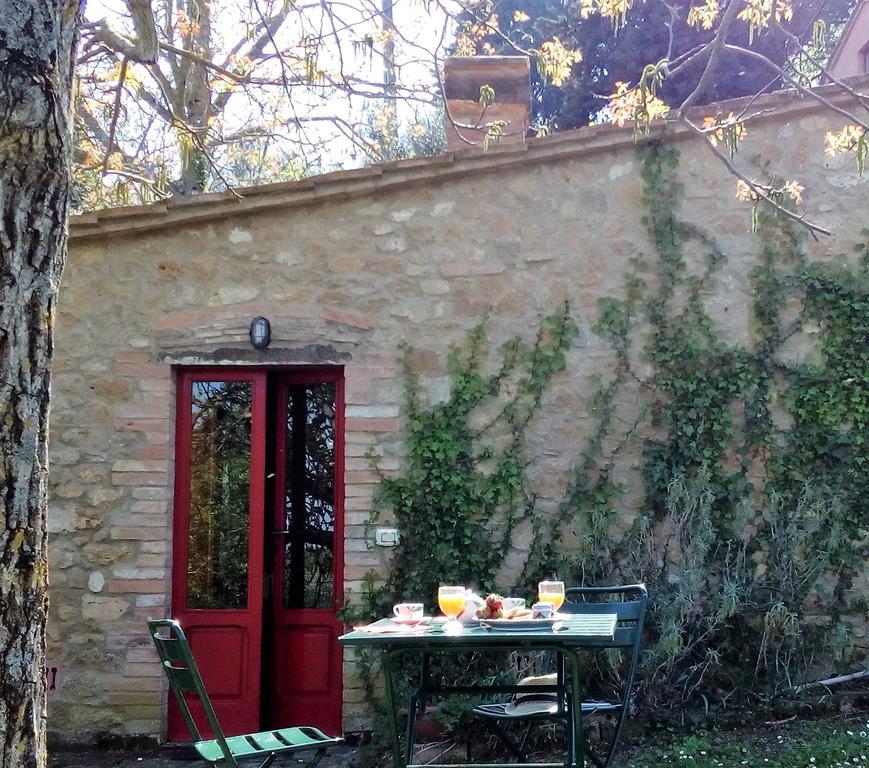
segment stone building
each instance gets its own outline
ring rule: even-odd
[[[861,0],[854,9],[830,58],[827,68],[831,76],[838,79],[859,76],[869,73],[869,0]]]
[[[244,729],[259,728],[261,702],[284,723],[315,721],[330,731],[365,727],[364,695],[353,679],[353,666],[337,646],[336,603],[371,569],[382,573],[389,551],[366,540],[366,526],[378,480],[368,455],[377,454],[386,473],[399,468],[402,446],[401,381],[395,358],[400,342],[410,342],[429,397],[443,393],[445,351],[490,310],[492,343],[533,332],[540,318],[569,297],[581,334],[530,429],[531,479],[543,507],[557,507],[582,440],[593,427],[585,397],[589,375],[612,366],[612,350],[591,330],[598,298],[619,295],[630,258],[651,252],[642,216],[639,146],[632,129],[597,126],[515,144],[453,153],[226,193],[91,213],[74,218],[58,315],[51,431],[51,507],[50,731],[65,735],[107,733],[182,736],[143,623],[148,616],[176,615],[187,624],[221,714]],[[785,91],[762,98],[742,152],[767,157],[782,175],[804,183],[807,212],[834,232],[805,246],[815,259],[838,258],[860,240],[869,203],[869,181],[855,172],[852,157],[824,158],[824,132],[839,127],[839,117]],[[677,126],[651,136],[679,146],[684,218],[703,225],[729,256],[707,298],[709,313],[739,341],[748,335],[748,276],[759,254],[748,205],[734,199],[735,180],[698,140]],[[312,438],[319,438],[318,526],[304,525],[286,511],[297,502],[291,483],[301,456],[312,456]],[[271,342],[260,350],[251,344],[252,318],[268,318]],[[627,487],[638,487],[637,458],[625,457],[616,468]],[[519,531],[509,563],[521,564],[528,531]],[[709,114],[741,109],[736,102],[707,108]]]

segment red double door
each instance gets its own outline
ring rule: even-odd
[[[341,629],[336,614],[342,591],[343,453],[343,376],[339,369],[280,371],[217,368],[180,371],[178,378],[172,612],[185,629],[222,727],[228,735],[299,724],[316,726],[333,735],[341,731],[342,655],[337,639]],[[190,738],[174,700],[169,703],[168,739],[182,741]]]

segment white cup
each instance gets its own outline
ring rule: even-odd
[[[422,618],[424,613],[424,607],[423,603],[400,603],[393,606],[393,611],[396,618],[406,620],[418,620]]]
[[[502,599],[503,611],[509,611],[515,609],[524,609],[526,606],[526,602],[524,598],[507,597]]]

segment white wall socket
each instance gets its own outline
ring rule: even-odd
[[[397,528],[385,528],[379,527],[375,529],[375,542],[377,546],[386,547],[396,547],[399,541],[399,532]]]

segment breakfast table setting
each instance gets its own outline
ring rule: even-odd
[[[480,597],[464,586],[444,585],[438,589],[437,601],[442,616],[426,616],[423,602],[399,603],[393,607],[393,615],[353,629],[339,638],[343,647],[372,649],[381,651],[385,701],[389,714],[390,740],[394,767],[412,768],[416,718],[425,708],[426,702],[452,695],[481,696],[510,694],[517,697],[529,691],[528,687],[515,683],[511,685],[474,683],[445,685],[430,674],[432,656],[469,652],[552,652],[557,660],[557,675],[533,687],[536,694],[554,694],[559,718],[565,723],[567,735],[566,756],[564,762],[526,763],[536,768],[585,767],[580,689],[581,674],[580,653],[585,649],[616,647],[617,615],[602,608],[572,613],[566,605],[564,612],[565,588],[561,581],[544,581],[538,585],[537,601],[529,606],[523,598],[505,597],[495,594]],[[396,693],[397,676],[406,671],[409,658],[419,663],[418,682],[412,686],[407,703],[399,702]],[[508,763],[450,763],[449,765],[499,767]],[[401,713],[406,715],[406,723],[403,735],[400,721]]]

